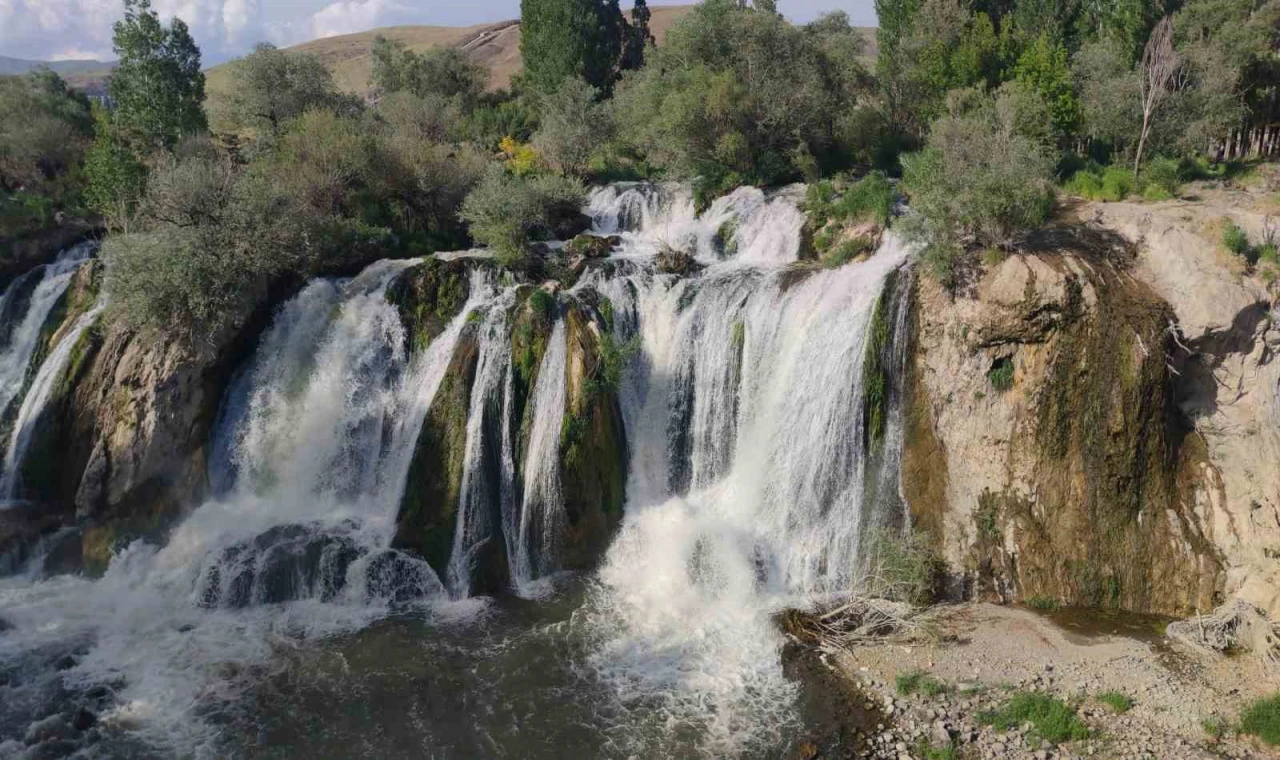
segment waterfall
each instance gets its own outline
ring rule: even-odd
[[[3,473],[0,477],[0,499],[11,501],[19,497],[21,485],[21,467],[34,436],[37,424],[82,335],[97,318],[105,306],[105,302],[101,299],[90,310],[80,315],[42,363],[20,407],[4,457]]]
[[[565,518],[559,471],[559,443],[566,402],[566,371],[567,339],[564,319],[555,324],[539,369],[532,399],[533,421],[523,468],[524,486],[520,519],[515,533],[518,539],[512,562],[512,576],[517,588],[558,568],[556,561]]]
[[[704,749],[712,755],[741,753],[751,746],[772,746],[790,730],[785,705],[792,701],[795,687],[782,676],[778,653],[783,640],[770,621],[775,611],[813,596],[852,589],[859,571],[859,541],[868,525],[899,521],[878,511],[898,506],[869,498],[868,479],[896,477],[896,458],[900,456],[900,414],[891,407],[883,466],[870,473],[864,434],[865,404],[864,371],[870,328],[887,281],[906,261],[908,248],[892,234],[869,261],[799,277],[788,264],[796,259],[798,239],[783,233],[747,237],[751,267],[733,259],[711,267],[700,278],[680,280],[644,272],[621,277],[595,276],[582,286],[596,288],[613,302],[618,337],[639,336],[642,348],[621,393],[631,452],[626,518],[601,570],[595,611],[605,636],[591,661],[629,705],[661,698],[666,721],[703,726],[709,737]],[[645,226],[680,216],[682,199],[669,197],[646,205],[640,228],[624,234],[623,255],[643,255],[655,233]],[[592,212],[605,230],[639,204],[634,196],[596,194]],[[776,229],[777,211],[757,202],[736,223],[737,231]],[[705,230],[717,223],[715,206],[687,228]],[[905,307],[893,314],[894,330],[905,330]]]
[[[37,267],[12,282],[0,299],[0,318],[5,320],[5,336],[0,345],[0,414],[7,410],[24,385],[24,377],[46,321],[68,286],[75,272],[93,251],[93,243],[84,243],[62,252],[53,263]],[[32,290],[31,281],[39,281]]]

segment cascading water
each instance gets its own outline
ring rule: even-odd
[[[16,279],[0,298],[0,319],[5,320],[6,328],[4,339],[0,344],[0,413],[5,412],[23,389],[28,367],[48,317],[66,290],[75,272],[91,254],[94,248],[93,243],[82,243],[61,253],[54,262],[36,268]],[[5,468],[6,476],[12,468],[7,460]]]
[[[558,448],[566,398],[566,373],[567,337],[563,320],[558,320],[554,327],[538,374],[532,402],[534,415],[528,448],[523,468],[524,485],[519,522],[512,526],[512,534],[518,537],[512,560],[512,574],[515,585],[520,587],[557,569],[556,558],[565,520],[558,464]]]
[[[578,750],[612,757],[771,756],[782,754],[796,725],[795,685],[783,677],[773,613],[814,596],[848,589],[858,575],[860,541],[868,527],[900,520],[901,503],[886,497],[900,454],[899,409],[891,396],[883,440],[868,451],[865,369],[871,330],[887,282],[909,253],[892,235],[869,260],[826,271],[796,267],[803,222],[796,187],[773,193],[741,188],[698,215],[687,188],[621,184],[593,192],[588,207],[598,233],[619,235],[622,243],[607,266],[592,266],[559,301],[525,411],[518,410],[512,335],[516,288],[498,289],[488,267],[474,267],[468,303],[419,356],[406,355],[405,327],[384,293],[409,263],[380,262],[350,281],[317,280],[279,310],[256,353],[227,390],[209,457],[215,499],[193,511],[161,550],[138,543],[116,557],[104,579],[57,578],[37,583],[0,581],[0,603],[14,630],[0,636],[0,663],[56,639],[87,651],[64,677],[75,684],[119,683],[112,719],[150,744],[183,753],[247,754],[255,741],[220,736],[221,711],[289,666],[292,691],[254,703],[270,736],[302,756],[368,729],[366,694],[396,723],[355,737],[368,755],[555,757]],[[483,606],[486,624],[434,622],[408,639],[374,620],[412,600],[432,599],[434,615],[497,574],[520,593],[558,570],[568,524],[561,458],[574,352],[564,311],[566,300],[592,303],[606,297],[615,344],[638,347],[617,388],[629,456],[625,518],[597,573],[561,598],[535,593],[513,613]],[[453,545],[441,579],[422,561],[388,548],[423,420],[464,337],[475,353]],[[665,246],[693,250],[706,271],[685,279],[654,273],[650,258]],[[299,652],[293,641],[352,631],[317,647],[340,653],[336,669]],[[893,309],[894,349],[899,351],[906,309]],[[509,627],[512,616],[525,621],[532,604],[551,618]],[[408,689],[396,674],[426,666]]]

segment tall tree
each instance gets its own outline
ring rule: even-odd
[[[247,127],[278,136],[285,122],[299,116],[309,108],[335,106],[340,99],[329,71],[318,58],[309,54],[280,50],[268,43],[259,43],[254,52],[232,65],[232,75],[235,85],[229,97],[228,114],[233,127]]]
[[[201,70],[201,56],[185,22],[175,16],[166,28],[152,9],[150,0],[124,0],[125,17],[114,25],[113,48],[120,61],[111,77],[108,88],[115,105],[112,119],[117,127],[144,148],[171,147],[182,135],[204,130],[207,125],[203,109],[205,78]]]
[[[606,94],[610,93],[625,63],[630,63],[624,56],[626,42],[633,32],[616,0],[521,0],[521,45],[526,79],[533,88],[544,93],[555,92],[566,79],[578,77]]]
[[[1173,45],[1173,25],[1171,17],[1166,17],[1157,24],[1146,44],[1139,68],[1139,79],[1142,108],[1142,125],[1134,163],[1134,175],[1139,175],[1144,150],[1155,116],[1174,89],[1178,72],[1181,67],[1181,59]]]

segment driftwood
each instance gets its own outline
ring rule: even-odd
[[[789,609],[779,614],[777,621],[780,627],[803,644],[825,648],[845,648],[874,642],[919,640],[932,637],[931,616],[910,604],[869,597],[856,596],[842,599],[838,602],[812,611]]]
[[[1208,614],[1169,624],[1167,628],[1167,637],[1195,649],[1223,654],[1245,651],[1252,652],[1271,664],[1280,666],[1280,625],[1270,620],[1263,611],[1244,601],[1237,599],[1222,606]]]

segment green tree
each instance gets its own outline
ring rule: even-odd
[[[267,43],[260,43],[252,53],[233,63],[231,67],[232,86],[226,109],[228,124],[232,129],[250,129],[277,137],[286,123],[311,108],[356,107],[352,99],[341,96],[333,84],[331,73],[318,58],[310,54],[280,50]]]
[[[1053,199],[1052,177],[1054,162],[1041,139],[1023,132],[1021,126],[1035,123],[1035,113],[1019,113],[1034,103],[1034,91],[1024,90],[1017,94],[1007,86],[995,94],[975,89],[956,91],[948,98],[948,114],[933,123],[925,150],[903,157],[904,186],[910,198],[913,214],[903,227],[908,236],[925,243],[924,258],[936,276],[945,282],[952,282],[955,259],[969,247],[1007,246],[1017,233],[1039,226],[1047,219]],[[1042,103],[1035,110],[1044,113]]]
[[[534,239],[546,239],[557,235],[558,218],[578,214],[585,194],[585,188],[577,181],[550,174],[519,176],[506,172],[501,166],[493,165],[463,203],[460,216],[467,223],[475,240],[492,248],[501,262],[514,265],[525,257],[529,242]]]
[[[625,71],[639,68],[644,65],[646,49],[655,42],[650,29],[651,12],[647,5],[646,0],[636,0],[631,13],[631,23],[627,37],[624,42],[620,68]]]
[[[108,89],[114,104],[113,121],[122,134],[145,150],[174,145],[182,135],[202,131],[207,127],[203,109],[205,78],[200,67],[201,55],[184,21],[175,17],[167,27],[162,25],[149,0],[124,0],[125,17],[114,25],[113,46],[119,61],[109,80]]]
[[[600,93],[580,78],[565,81],[555,93],[542,97],[539,130],[534,134],[533,145],[552,168],[561,173],[580,177],[585,175],[594,154],[611,139],[611,125],[606,108],[596,101]]]
[[[47,69],[38,69],[24,77],[0,77],[0,191],[14,191],[24,187],[30,192],[43,192],[49,184],[78,166],[93,134],[93,122],[89,101],[83,94],[71,89],[59,75]]]
[[[399,42],[393,42],[380,35],[375,38],[372,48],[373,64],[372,80],[376,88],[385,93],[408,92],[423,98],[441,98],[455,101],[464,112],[470,113],[483,94],[489,78],[489,72],[484,66],[473,61],[460,49],[449,47],[432,48],[422,53],[415,53]]]
[[[85,156],[84,169],[86,182],[85,197],[90,207],[102,215],[108,227],[114,230],[128,229],[135,208],[145,188],[148,168],[138,157],[132,146],[105,115],[99,115],[96,140]]]
[[[521,0],[521,46],[526,80],[535,90],[554,93],[565,79],[580,78],[605,93],[610,93],[623,67],[643,62],[634,53],[634,32],[618,5],[618,0]],[[632,45],[632,53],[623,55],[628,44]]]
[[[1050,117],[1056,137],[1061,140],[1075,133],[1080,117],[1080,105],[1075,92],[1074,78],[1069,65],[1068,53],[1064,45],[1054,39],[1049,31],[1043,31],[1022,53],[1014,68],[1016,80],[1027,84],[1036,90],[1048,105]]]

